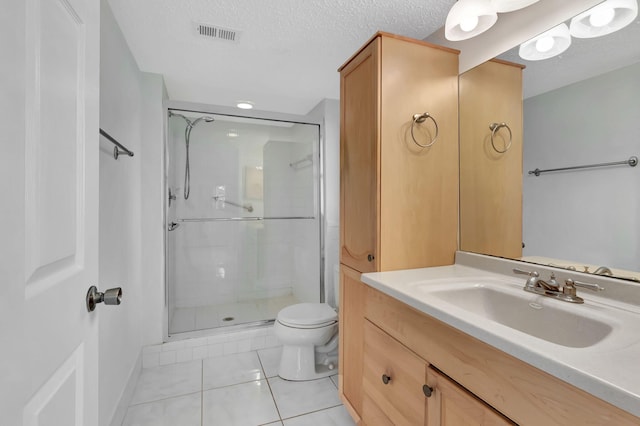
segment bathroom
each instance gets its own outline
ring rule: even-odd
[[[3,271],[10,285],[1,306],[1,334],[6,340],[25,343],[6,346],[1,374],[10,379],[1,391],[0,424],[22,424],[23,413],[41,406],[52,389],[43,388],[44,395],[37,392],[38,380],[43,383],[50,377],[68,385],[72,364],[62,362],[69,358],[79,365],[100,366],[94,373],[86,373],[87,383],[96,383],[92,398],[100,401],[99,407],[94,403],[75,424],[122,424],[135,386],[131,378],[146,368],[202,357],[213,358],[226,352],[267,351],[279,345],[271,332],[251,326],[238,331],[238,340],[225,339],[226,333],[194,334],[192,340],[207,338],[207,344],[192,348],[169,331],[168,290],[165,286],[165,220],[168,207],[165,180],[167,156],[163,144],[168,125],[176,125],[176,138],[183,137],[184,128],[177,130],[179,117],[168,118],[169,104],[179,114],[191,110],[190,119],[209,114],[216,118],[227,115],[260,120],[301,121],[320,127],[314,166],[323,176],[314,183],[318,188],[313,200],[318,230],[318,265],[312,269],[318,286],[314,302],[320,301],[322,282],[324,299],[333,305],[334,271],[339,261],[339,93],[334,93],[340,76],[336,71],[375,31],[382,30],[421,39],[441,27],[454,1],[436,1],[414,7],[434,22],[404,17],[393,23],[389,10],[372,17],[363,32],[340,48],[302,57],[314,67],[304,79],[281,74],[292,87],[266,107],[270,94],[267,86],[261,91],[232,93],[234,89],[219,86],[216,94],[208,92],[211,78],[204,69],[189,76],[196,84],[184,89],[169,70],[164,76],[154,73],[154,62],[122,35],[138,24],[134,16],[123,17],[123,2],[107,1],[100,2],[100,33],[85,41],[94,47],[87,51],[95,66],[99,54],[99,98],[88,96],[93,110],[88,128],[101,127],[135,154],[113,159],[113,144],[100,137],[98,153],[94,153],[88,170],[99,170],[91,184],[100,189],[95,197],[87,197],[93,210],[83,215],[74,210],[54,209],[37,230],[62,244],[63,258],[52,271],[67,276],[70,270],[65,262],[84,229],[98,231],[87,238],[97,256],[88,260],[97,273],[82,283],[82,312],[68,320],[80,322],[88,318],[84,303],[85,289],[94,284],[101,290],[120,286],[124,289],[120,307],[98,305],[92,318],[96,340],[70,358],[63,349],[52,350],[50,359],[42,360],[43,347],[58,347],[45,339],[32,339],[24,336],[55,336],[55,323],[39,325],[29,318],[42,318],[43,313],[59,316],[54,306],[66,306],[66,300],[79,300],[77,292],[61,292],[57,299],[42,303],[37,296],[48,288],[47,279],[12,265],[26,265],[33,270],[43,258],[26,258],[37,235],[27,233],[30,218],[25,218],[25,211],[42,201],[44,207],[61,205],[60,201],[25,199],[24,189],[39,184],[20,171],[10,179],[18,183],[5,189],[19,208],[3,209],[10,244],[2,244]],[[24,26],[35,25],[32,16],[48,16],[49,11],[34,1],[12,2],[3,18],[4,43],[9,60],[4,84],[8,94],[2,107],[6,141],[30,141],[34,136],[27,112],[33,109],[34,95],[26,90],[34,60],[32,53],[34,39],[24,34]],[[42,164],[52,170],[52,177],[76,164],[63,148],[44,152]],[[3,170],[15,170],[15,164],[25,163],[23,144],[4,143]],[[287,53],[285,47],[274,47],[254,54],[266,64]],[[70,179],[67,175],[45,187],[58,197],[63,196]],[[586,156],[566,164],[525,163],[524,170],[591,162]],[[184,167],[181,160],[175,163],[177,197],[182,196]],[[615,263],[598,252],[584,262],[598,267]],[[235,101],[252,99],[258,112],[236,110]],[[577,199],[588,197],[604,209],[603,191],[576,195]],[[638,253],[626,248],[627,259],[620,269],[631,270]],[[190,94],[188,105],[166,103],[186,97],[174,98],[171,90]],[[191,67],[193,58],[186,54],[175,61],[174,67]],[[233,68],[239,81],[250,81],[255,73]],[[360,13],[351,9],[332,18],[339,23]],[[313,56],[326,57],[331,69],[323,73]],[[56,227],[77,229],[73,239],[55,232]],[[82,217],[87,221],[84,227],[74,228],[67,217]],[[202,14],[206,5],[199,3],[188,20]],[[326,87],[324,74],[333,78],[333,95]],[[534,205],[557,204],[558,200],[540,199]],[[221,49],[233,58],[235,45],[225,46]],[[619,145],[613,159],[626,154],[625,146]],[[209,124],[201,123],[194,128],[194,137]],[[69,338],[67,348],[81,345],[75,338]],[[216,41],[202,40],[197,43],[203,49]],[[65,9],[82,2],[60,1]],[[34,382],[20,380],[33,370]],[[163,39],[153,40],[156,49],[163,49]],[[326,384],[337,387],[337,376],[332,376]],[[629,241],[638,235],[637,228],[627,233]],[[609,202],[617,204],[624,194],[616,194]],[[77,20],[95,23],[97,18],[93,16]],[[181,224],[175,233],[187,230],[188,224]],[[325,408],[341,407],[340,399]],[[590,211],[600,216],[618,208],[600,212]],[[615,229],[615,235],[625,234],[625,229]],[[632,140],[635,136],[629,132],[624,139]],[[589,232],[605,232],[600,227]],[[562,257],[556,253],[548,253],[550,257]],[[215,16],[201,21],[216,21]],[[25,300],[25,275],[28,286]],[[199,172],[192,162],[194,175]],[[629,179],[619,178],[629,186]],[[303,413],[318,411],[314,407]],[[65,147],[78,151],[72,144]],[[42,21],[53,26],[55,21]],[[55,65],[56,58],[47,58]]]

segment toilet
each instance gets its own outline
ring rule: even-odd
[[[286,307],[279,312],[274,323],[274,332],[276,336],[283,345],[281,358],[278,371],[278,375],[285,380],[298,381],[312,380],[336,374],[338,365],[338,312],[327,303],[301,303]],[[334,288],[336,304],[338,304],[338,282],[336,279]]]

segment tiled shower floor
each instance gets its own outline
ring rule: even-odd
[[[177,308],[173,311],[173,315],[169,330],[170,334],[228,326],[264,320],[273,320],[282,308],[300,302],[292,295],[264,299],[260,299],[250,302],[242,302],[217,305],[183,308]]]
[[[338,397],[336,376],[305,382],[290,382],[277,377],[277,367],[282,347],[271,348],[143,369],[122,426],[166,426],[263,425],[298,426],[313,425],[332,426],[350,426],[354,424]]]

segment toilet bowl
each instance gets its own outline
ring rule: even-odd
[[[278,373],[280,377],[286,380],[298,381],[311,380],[336,374],[338,363],[338,314],[332,307],[325,303],[302,303],[289,306],[283,309],[278,313],[274,326],[275,335],[283,345]]]

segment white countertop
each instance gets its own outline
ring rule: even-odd
[[[587,290],[578,289],[578,294],[585,299],[585,305],[576,305],[522,291],[526,277],[505,275],[461,265],[363,274],[362,281],[370,286],[476,338],[610,403],[640,418],[640,307],[593,295]],[[588,309],[609,318],[613,331],[605,338],[592,346],[584,348],[566,347],[543,340],[493,321],[437,298],[428,296],[428,286],[441,286],[458,281],[468,282],[473,280],[486,281],[519,289],[534,303],[570,305],[574,310]]]

